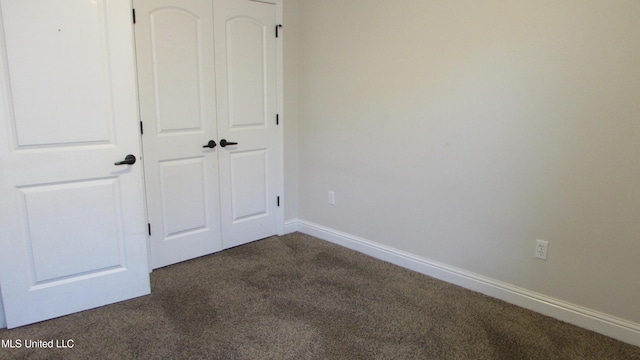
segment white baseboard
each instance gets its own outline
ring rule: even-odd
[[[298,225],[300,221],[299,219],[291,219],[284,222],[284,234],[289,234],[298,231]]]
[[[310,222],[298,219],[286,221],[285,226],[289,233],[297,231],[331,242],[393,264],[493,297],[507,302],[557,319],[640,347],[640,324],[621,319],[613,316],[589,309],[515,286],[412,254]]]

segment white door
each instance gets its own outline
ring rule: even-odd
[[[218,173],[218,151],[216,126],[212,2],[208,0],[135,0],[136,21],[135,30],[141,116],[144,131],[143,138],[145,173],[150,236],[152,267],[156,268],[222,250],[220,222]]]
[[[0,83],[0,163],[2,174],[0,182],[0,280],[7,325],[11,328],[150,293],[141,163],[117,165],[128,154],[139,157],[140,151],[130,2],[124,1],[89,0],[0,0],[1,16]]]
[[[244,0],[219,1],[201,0],[135,0],[136,22],[136,44],[145,165],[145,174],[150,230],[152,267],[157,268],[273,235],[278,232],[278,192],[282,184],[280,133],[276,123],[276,72],[275,5]],[[226,145],[226,141],[239,143]]]
[[[276,4],[244,0],[214,0],[215,49],[218,114],[218,132],[220,139],[238,144],[227,146],[220,150],[220,190],[223,239],[223,247],[228,248],[273,235],[278,233],[278,211],[282,169],[280,132],[277,123],[276,32]]]

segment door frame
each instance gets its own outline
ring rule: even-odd
[[[276,41],[276,83],[277,111],[279,115],[280,121],[278,132],[278,157],[280,168],[277,174],[279,182],[278,191],[280,194],[280,202],[281,206],[278,209],[278,235],[285,235],[285,205],[286,201],[284,187],[284,175],[285,171],[284,166],[284,127],[286,123],[286,117],[284,113],[284,69],[283,65],[284,59],[283,46],[286,35],[283,13],[283,0],[269,0],[268,2],[276,5],[276,25],[282,25],[278,33],[279,37]]]

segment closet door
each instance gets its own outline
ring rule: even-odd
[[[229,145],[219,150],[222,228],[223,232],[223,247],[228,248],[273,235],[278,232],[278,199],[281,182],[281,143],[277,121],[276,44],[275,30],[276,22],[276,4],[244,0],[214,0],[214,12],[217,98],[218,110],[218,133],[220,138],[237,144]]]
[[[134,4],[137,20],[135,29],[145,168],[152,265],[156,268],[274,235],[278,232],[278,190],[281,186],[281,140],[276,122],[276,5],[246,0],[135,0]]]
[[[0,0],[0,200],[0,280],[7,325],[12,328],[150,293],[141,163],[130,161],[117,165],[127,157],[136,161],[140,154],[130,2],[99,0]]]
[[[135,30],[143,140],[145,173],[152,267],[157,268],[222,250],[219,202],[218,161],[219,147],[216,126],[214,67],[213,10],[211,0],[135,0],[136,23]]]

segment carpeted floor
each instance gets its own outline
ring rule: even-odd
[[[12,330],[0,330],[0,340],[22,340],[22,349],[0,348],[0,359],[176,359],[191,358],[216,359],[640,359],[640,349],[606,337],[398,267],[306,235],[296,233],[282,237],[274,237],[212,255],[157,270],[151,274],[152,295]],[[73,340],[73,349],[25,349],[25,340]]]

